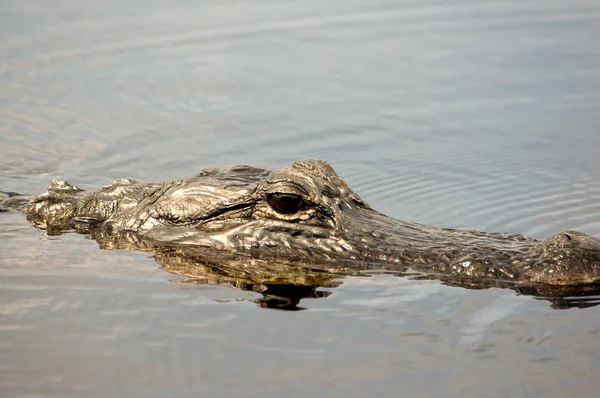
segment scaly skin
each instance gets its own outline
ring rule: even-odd
[[[30,200],[25,207],[26,216],[38,228],[56,232],[74,229],[86,233],[127,234],[154,247],[193,247],[206,252],[212,259],[225,253],[242,255],[263,260],[274,260],[303,265],[307,268],[349,273],[365,269],[404,270],[409,267],[420,272],[475,281],[494,280],[517,284],[582,285],[600,281],[600,239],[573,231],[564,231],[542,241],[514,233],[490,233],[439,228],[393,219],[378,212],[359,198],[326,162],[317,160],[297,161],[291,166],[278,171],[272,171],[246,166],[204,170],[194,177],[171,182],[144,184],[131,180],[117,180],[92,193],[87,193],[62,181],[53,181],[46,192]]]

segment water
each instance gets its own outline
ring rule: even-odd
[[[242,163],[276,169],[300,158],[324,158],[372,207],[397,218],[441,226],[521,232],[541,239],[568,228],[600,236],[600,184],[598,180],[600,137],[600,7],[596,1],[440,1],[225,1],[213,2],[159,1],[4,1],[0,2],[0,187],[32,194],[42,192],[51,178],[64,178],[89,190],[121,176],[149,182],[181,178],[206,167]],[[21,214],[0,214],[0,395],[9,397],[224,396],[471,396],[596,396],[599,385],[595,370],[600,366],[600,308],[557,310],[548,302],[499,288],[476,291],[387,275],[347,278],[325,298],[302,300],[300,312],[268,311],[255,305],[258,294],[224,287],[170,283],[178,277],[161,271],[148,253],[99,250],[95,242],[79,235],[46,236],[29,226]]]

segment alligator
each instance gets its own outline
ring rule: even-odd
[[[129,179],[116,180],[96,191],[88,192],[61,180],[53,180],[45,193],[31,198],[0,190],[0,210],[15,209],[23,210],[31,224],[49,234],[59,234],[72,231],[91,235],[103,249],[124,249],[153,252],[156,261],[167,271],[186,276],[189,283],[213,283],[257,291],[270,298],[262,304],[290,309],[303,297],[319,297],[328,293],[314,290],[321,286],[336,286],[340,277],[382,272],[425,279],[438,279],[444,284],[472,289],[495,287],[511,288],[522,294],[545,297],[555,308],[594,306],[598,300],[566,302],[564,296],[588,296],[600,293],[600,239],[575,231],[562,231],[545,240],[539,240],[516,233],[496,233],[433,227],[413,222],[396,220],[375,210],[350,189],[329,164],[320,160],[302,160],[275,172],[246,165],[204,169],[193,177],[169,182],[142,183]]]

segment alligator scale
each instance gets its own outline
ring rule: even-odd
[[[366,270],[413,271],[467,281],[496,281],[514,284],[571,285],[593,284],[600,280],[600,239],[576,231],[564,231],[542,241],[514,233],[497,233],[439,228],[393,219],[374,210],[349,188],[325,161],[307,159],[277,171],[245,166],[206,169],[193,177],[177,181],[145,184],[126,179],[117,180],[94,192],[87,193],[63,181],[53,181],[46,192],[28,201],[25,206],[25,214],[35,226],[53,233],[71,230],[92,234],[102,246],[155,251],[157,258],[177,253],[210,259],[214,263],[221,259],[239,267],[218,267],[223,276],[272,279],[295,269],[294,278],[318,275],[346,275]]]

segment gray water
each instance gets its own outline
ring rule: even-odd
[[[360,196],[375,208],[393,217],[437,226],[519,232],[543,239],[564,228],[600,235],[600,3],[592,0],[496,1],[271,1],[18,1],[0,0],[0,187],[30,194],[41,193],[51,178],[63,178],[90,190],[121,176],[148,182],[182,178],[206,167],[241,163],[276,169],[302,158],[326,159]],[[95,242],[82,235],[47,236],[31,227],[20,213],[1,213],[0,218],[0,397],[298,397],[303,396],[596,397],[600,386],[600,307],[555,309],[551,302],[504,289],[470,290],[388,275],[345,278],[326,298],[302,300],[303,312],[264,310],[254,302],[260,295],[225,287],[172,283],[177,277],[161,270],[148,253],[100,250]]]

